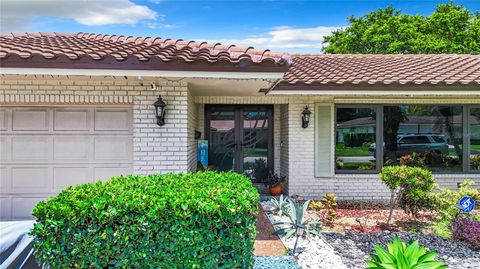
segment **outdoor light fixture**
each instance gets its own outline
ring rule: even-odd
[[[307,128],[310,120],[310,116],[311,112],[309,111],[308,106],[306,106],[302,113],[302,128]]]
[[[157,120],[157,125],[161,126],[165,124],[165,110],[166,104],[163,100],[160,94],[158,98],[158,100],[152,105],[155,107],[155,111]]]

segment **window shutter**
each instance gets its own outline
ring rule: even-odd
[[[328,177],[333,176],[334,172],[334,104],[317,104],[315,114],[315,177]]]

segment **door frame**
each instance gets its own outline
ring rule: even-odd
[[[204,126],[205,138],[209,144],[209,156],[211,156],[210,133],[210,123],[211,121],[210,112],[215,111],[234,111],[234,118],[235,146],[235,160],[243,160],[243,150],[242,146],[243,138],[243,112],[245,108],[258,110],[267,112],[268,123],[267,140],[267,170],[274,172],[274,116],[273,105],[232,105],[205,104],[204,115],[205,113],[205,121]],[[243,161],[237,161],[235,164],[235,171],[243,174]]]

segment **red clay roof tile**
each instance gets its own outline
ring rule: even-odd
[[[297,55],[291,56],[285,53],[277,53],[266,50],[257,50],[252,47],[238,47],[233,45],[192,41],[165,39],[154,37],[140,37],[93,34],[89,33],[67,34],[45,33],[28,33],[0,35],[0,66],[7,67],[93,68],[162,70],[226,71],[286,72],[283,79],[273,90],[311,87],[323,88],[370,85],[378,86],[387,85],[469,85],[480,86],[480,55],[451,55],[447,54],[429,55],[334,55]]]
[[[480,86],[480,55],[457,55],[447,54],[425,55],[371,55],[326,54],[322,55],[292,55],[293,62],[283,79],[273,90],[301,88],[306,89],[311,89],[335,86],[384,85],[465,85]]]
[[[291,62],[290,56],[285,53],[274,53],[267,50],[255,50],[251,47],[238,47],[234,45],[226,45],[202,42],[143,37],[104,35],[86,33],[70,34],[44,33],[28,33],[24,34],[0,34],[0,66],[5,67],[36,67],[69,68],[100,68],[123,69],[174,70],[215,71],[244,71],[267,72],[285,72]],[[30,59],[36,55],[41,56],[34,61]]]

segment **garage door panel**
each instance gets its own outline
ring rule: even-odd
[[[93,181],[92,172],[90,167],[53,167],[54,181],[54,190],[59,191],[63,189],[68,186],[71,186]]]
[[[49,158],[50,148],[50,136],[34,136],[20,135],[12,137],[12,145],[11,149],[13,161],[40,161],[47,162],[51,159]]]
[[[47,199],[47,196],[35,197],[29,197],[31,196],[24,197],[20,196],[20,197],[17,196],[12,198],[12,218],[15,219],[21,220],[22,219],[32,219],[32,211],[36,204],[41,201]]]
[[[13,131],[49,131],[49,112],[47,108],[38,108],[26,109],[20,108],[22,109],[13,109],[13,113],[12,117],[13,123]]]
[[[130,161],[132,153],[132,143],[130,137],[106,136],[96,137],[94,142],[95,146],[94,151],[95,149],[95,160],[108,160],[123,161],[127,162]]]
[[[128,131],[132,128],[131,119],[131,110],[127,109],[108,110],[100,109],[95,109],[95,131]]]
[[[96,182],[98,180],[105,181],[109,179],[114,176],[125,175],[127,175],[131,173],[131,167],[127,166],[123,167],[98,167],[94,168],[94,178]]]
[[[99,180],[107,180],[113,176],[130,174],[132,170],[133,151],[132,126],[132,110],[128,107],[100,107],[73,106],[69,107],[0,107],[0,218],[4,220],[13,219],[32,219],[31,212],[37,202],[55,194],[68,186]]]
[[[0,131],[7,131],[8,129],[9,123],[8,110],[4,108],[5,109],[1,109],[0,107]]]
[[[10,192],[11,190],[11,178],[9,175],[9,169],[6,167],[0,167],[0,192]]]
[[[0,161],[4,162],[10,159],[7,143],[9,142],[7,140],[11,138],[5,135],[1,135],[3,136],[0,136]]]
[[[57,108],[54,112],[54,131],[90,131],[90,109],[67,109]]]
[[[12,192],[20,193],[31,192],[51,192],[52,190],[51,177],[50,168],[46,167],[12,167],[11,172]]]
[[[54,143],[53,156],[54,161],[74,161],[85,162],[91,159],[91,138],[88,136],[54,136]]]
[[[12,197],[0,197],[0,220],[7,220],[12,219]]]

